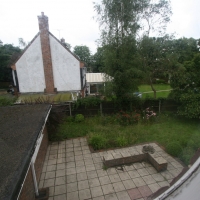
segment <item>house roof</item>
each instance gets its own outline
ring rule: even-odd
[[[86,79],[88,83],[102,83],[106,82],[107,78],[109,80],[112,80],[112,78],[104,73],[86,73]]]
[[[15,199],[19,192],[21,185],[23,181],[31,159],[35,147],[36,141],[41,130],[43,125],[45,124],[45,120],[48,115],[51,108],[50,105],[39,104],[37,105],[11,106],[5,107],[0,107],[0,155],[0,198],[5,200],[10,199]]]

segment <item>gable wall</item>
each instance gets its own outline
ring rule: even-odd
[[[54,83],[55,88],[57,88],[57,91],[66,91],[81,90],[80,71],[80,61],[78,60],[69,52],[54,38],[50,35],[49,35],[51,51],[53,69]]]
[[[45,84],[44,72],[43,65],[42,54],[41,49],[40,36],[38,36],[24,53],[21,58],[17,61],[16,65],[17,75],[18,73],[19,88],[19,92],[23,93],[30,92],[44,92]]]

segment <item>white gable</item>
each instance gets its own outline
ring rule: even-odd
[[[24,53],[21,57],[17,62],[16,65],[16,69],[18,78],[19,86],[19,90],[21,93],[32,92],[44,92],[45,87],[45,82],[43,64],[41,48],[40,38],[39,34],[37,37]]]
[[[53,36],[49,35],[50,41],[51,52],[53,69],[54,81],[54,85],[56,89],[57,87],[57,91],[68,91],[81,90],[80,71],[80,62],[57,41]]]

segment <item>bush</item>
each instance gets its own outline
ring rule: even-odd
[[[182,147],[179,142],[175,141],[173,141],[169,143],[166,147],[166,151],[171,155],[177,157],[182,153]]]
[[[83,122],[84,120],[84,116],[81,114],[77,114],[75,117],[75,122]]]
[[[180,158],[184,163],[188,165],[190,162],[190,160],[195,153],[195,150],[190,147],[186,147],[182,152],[180,156]]]
[[[118,136],[116,139],[116,145],[120,147],[123,147],[128,145],[128,139],[123,136]]]
[[[66,119],[67,122],[74,122],[74,117],[72,116],[68,116]]]
[[[97,134],[91,134],[93,135],[89,136],[89,144],[95,149],[93,150],[97,150],[101,149],[106,148],[107,144],[107,139],[102,136],[103,135]]]

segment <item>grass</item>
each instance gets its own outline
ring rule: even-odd
[[[1,93],[0,96],[0,106],[6,106],[13,105],[16,100],[15,96],[14,96],[10,94],[5,93]]]
[[[170,92],[171,91],[161,91],[164,90],[168,90],[172,89],[170,85],[166,84],[155,84],[153,85],[156,91],[157,91],[156,93],[156,97],[158,98],[162,97],[164,98],[168,97],[168,96]],[[139,92],[143,93],[142,96],[143,99],[148,98],[154,98],[154,94],[152,90],[150,85],[142,85],[140,86],[139,87]]]
[[[37,102],[51,102],[55,103],[64,102],[72,100],[71,95],[71,93],[60,93],[56,94],[49,95],[41,94],[21,94],[18,99],[18,101],[26,103],[27,102],[31,103],[32,101],[32,103]]]
[[[134,145],[139,143],[150,142],[157,142],[165,148],[171,155],[179,157],[182,161],[188,164],[191,157],[200,145],[200,129],[199,122],[190,120],[182,119],[171,116],[164,115],[156,116],[156,121],[153,123],[144,123],[141,121],[136,124],[125,126],[120,126],[115,116],[106,116],[102,117],[98,116],[91,118],[86,118],[82,123],[69,122],[65,121],[59,126],[57,134],[51,137],[52,140],[59,140],[85,136],[88,138],[88,142],[92,145],[94,149],[104,149]],[[176,146],[179,146],[180,151],[177,152]]]

